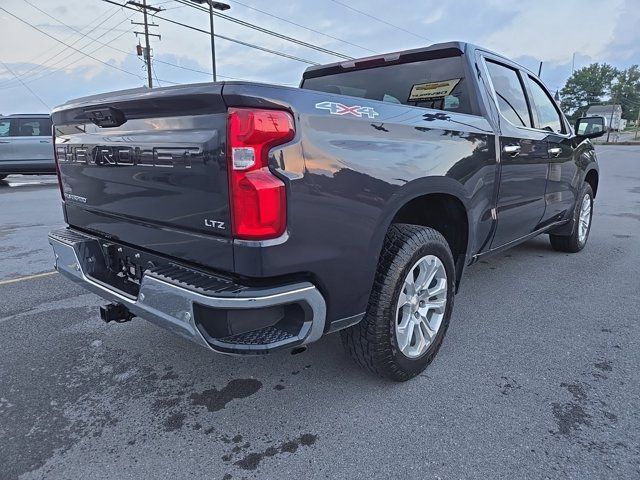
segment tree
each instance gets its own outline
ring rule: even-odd
[[[616,83],[612,86],[612,96],[611,103],[620,104],[622,107],[622,114],[623,118],[636,120],[640,106],[640,67],[637,65],[632,65],[631,67],[619,72]]]
[[[604,97],[611,97],[611,93],[613,81],[617,78],[620,72],[613,66],[606,64],[593,63],[574,72],[560,92],[564,109],[570,113],[573,118],[584,113],[589,105],[601,103]]]

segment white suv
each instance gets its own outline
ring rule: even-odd
[[[42,174],[55,173],[55,165],[52,141],[52,122],[49,114],[15,114],[0,117],[0,180],[11,174]]]

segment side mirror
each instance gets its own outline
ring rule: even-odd
[[[575,126],[575,131],[578,136],[585,138],[596,138],[604,135],[606,132],[605,118],[601,116],[594,116],[590,117],[582,117],[577,120]]]

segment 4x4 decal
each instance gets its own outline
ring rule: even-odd
[[[349,106],[339,103],[327,101],[323,102],[317,103],[315,105],[316,109],[328,110],[331,115],[353,115],[360,118],[366,116],[372,119],[380,115],[372,107],[358,106],[360,105]]]

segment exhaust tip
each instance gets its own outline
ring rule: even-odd
[[[307,350],[307,347],[305,346],[301,346],[291,349],[291,355],[297,355],[303,353]]]

